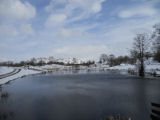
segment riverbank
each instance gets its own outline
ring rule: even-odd
[[[127,73],[136,74],[136,69],[134,65],[127,64],[123,64],[116,66],[110,67],[106,65],[101,65],[83,66],[68,66],[52,64],[52,65],[39,66],[35,66],[19,67],[0,67],[1,74],[0,75],[0,85],[2,85],[9,82],[10,81],[23,77],[30,75],[42,74],[47,73],[52,73],[57,71],[62,72],[80,70],[82,70],[86,72],[99,71],[119,71]],[[159,77],[160,75],[160,64],[148,64],[150,65],[146,65],[146,74],[148,75],[155,76]]]
[[[10,72],[9,73],[5,73],[6,77],[0,79],[0,85],[6,84],[7,83],[11,81],[25,76],[38,74],[42,73],[40,71],[38,72],[39,71],[30,70],[26,68],[22,67],[18,67],[13,69],[18,70],[15,74],[10,74]],[[10,71],[11,68],[9,67],[8,67]],[[3,75],[5,74],[1,75],[1,76],[5,76]]]

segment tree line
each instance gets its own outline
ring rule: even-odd
[[[131,50],[131,55],[137,59],[137,63],[139,76],[144,77],[145,75],[145,63],[144,63],[146,59],[146,56],[144,55],[148,54],[148,57],[153,57],[154,60],[158,62],[160,62],[160,24],[157,24],[153,26],[154,30],[152,33],[145,33],[137,34],[135,38],[134,39],[133,48]]]
[[[131,57],[126,55],[127,56],[120,56],[116,57],[116,56],[112,54],[109,55],[105,54],[101,54],[99,59],[99,63],[104,64],[106,64],[110,66],[110,67],[122,64],[122,63],[127,64],[134,64],[136,61],[137,60]]]
[[[110,55],[102,54],[100,57],[99,62],[102,63],[110,65],[108,66],[113,66],[123,64],[121,63],[130,64],[134,64],[138,66],[138,70],[139,76],[144,77],[145,75],[145,60],[146,60],[152,57],[154,61],[160,62],[160,23],[158,24],[156,24],[153,26],[154,30],[152,33],[141,33],[137,34],[134,38],[133,46],[131,50],[130,48],[130,55],[126,56],[120,56],[116,57],[112,54]]]
[[[76,65],[89,66],[95,63],[94,61],[89,60],[78,64],[77,62],[76,64],[76,60],[77,59],[73,58],[73,63],[68,63],[70,62],[66,63],[56,60],[54,60],[52,56],[52,60],[50,57],[49,59],[46,63],[45,59],[44,61],[43,58],[39,58],[38,62],[36,58],[31,58],[30,60],[17,62],[9,61],[4,62],[0,62],[0,66],[9,66],[14,67],[29,66],[39,66],[50,65],[55,64],[59,65],[74,66]]]

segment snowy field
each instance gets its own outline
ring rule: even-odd
[[[14,69],[11,67],[0,67],[0,75],[8,73],[13,71]]]
[[[4,84],[12,80],[25,76],[35,74],[41,73],[40,72],[32,70],[30,70],[22,68],[17,68],[22,70],[18,73],[14,75],[1,79],[0,80],[0,85]],[[5,74],[8,73],[11,71],[11,68],[10,68],[6,67],[6,68],[2,68],[5,69]],[[8,68],[8,71],[7,73],[7,69]],[[14,69],[13,67],[12,70]]]
[[[121,64],[121,65],[110,67],[105,69],[108,70],[124,70],[135,69],[135,66],[134,65],[126,64]]]
[[[31,68],[43,71],[52,70],[57,70],[55,69],[60,70],[67,68],[69,68],[69,66],[60,65],[52,64],[52,65],[38,66],[32,66],[28,67]]]

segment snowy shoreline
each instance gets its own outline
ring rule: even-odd
[[[21,67],[17,67],[16,69],[20,69],[20,73],[19,71],[18,73],[4,78],[0,79],[0,85],[2,85],[14,80],[20,78],[27,76],[32,75],[40,74],[42,72],[32,71],[34,70],[29,70],[25,68]],[[6,67],[10,69],[12,68],[8,67]],[[15,69],[15,68],[14,67],[14,69]],[[8,73],[9,73],[9,72],[8,71]],[[5,72],[5,74],[6,74],[6,73]]]
[[[111,67],[104,65],[99,65],[87,67],[88,66],[81,66],[77,68],[75,68],[72,66],[57,65],[53,64],[54,65],[37,66],[21,67],[0,67],[1,74],[0,75],[3,75],[9,73],[15,69],[21,69],[19,70],[21,71],[16,74],[0,79],[0,86],[16,79],[24,77],[29,76],[40,74],[47,73],[52,73],[58,71],[60,72],[78,70],[82,70],[87,72],[88,71],[92,72],[93,71],[108,71],[112,70],[117,71],[126,71],[128,73],[130,71],[134,71],[135,73],[135,67],[136,66],[127,64],[123,64],[116,66]],[[153,74],[155,71],[157,75],[160,76],[160,64],[156,64],[152,65],[151,64],[146,66],[146,73],[149,74]]]

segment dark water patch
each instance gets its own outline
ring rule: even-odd
[[[6,111],[10,111],[14,113],[14,117],[7,117],[6,120],[103,120],[107,116],[117,116],[117,114],[124,116],[133,118],[135,120],[150,120],[151,106],[151,102],[160,103],[160,80],[158,79],[148,78],[142,79],[138,77],[134,76],[123,75],[119,73],[106,73],[99,73],[63,74],[53,74],[33,76],[22,78],[12,82],[8,85],[3,85],[2,91],[6,91],[9,95],[5,104],[0,103],[0,111],[4,113]]]

